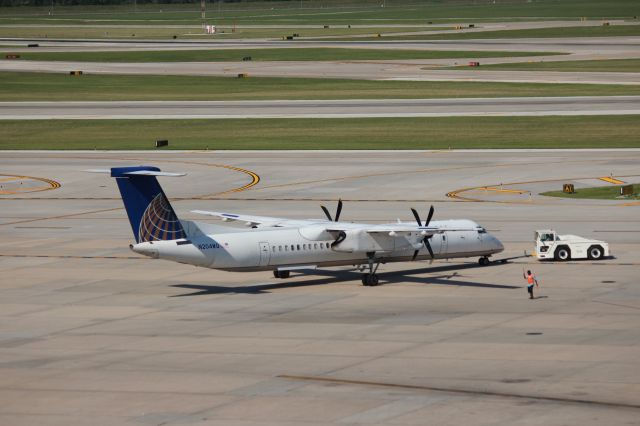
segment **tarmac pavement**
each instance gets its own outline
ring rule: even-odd
[[[640,291],[637,284],[640,204],[627,201],[547,199],[536,194],[571,181],[579,186],[610,185],[597,178],[611,175],[627,182],[637,182],[639,150],[540,151],[285,152],[4,152],[0,158],[2,185],[0,223],[0,424],[53,424],[78,425],[191,424],[224,425],[433,424],[562,425],[636,424],[640,411]],[[196,208],[299,218],[321,217],[320,205],[344,199],[343,220],[378,223],[411,218],[410,206],[425,212],[433,203],[436,218],[472,218],[502,240],[509,263],[480,268],[475,259],[381,265],[379,287],[362,287],[358,273],[344,267],[275,281],[270,273],[228,273],[142,258],[127,250],[132,236],[114,181],[108,176],[82,173],[82,169],[152,163],[167,171],[187,171],[187,177],[160,179],[180,218],[208,220],[188,212]],[[610,242],[614,257],[606,260],[541,263],[523,254],[532,250],[533,230],[546,227]],[[534,191],[530,197],[506,191],[472,203],[446,195],[462,189],[489,187],[508,189],[511,184]],[[533,269],[541,283],[534,300],[528,300],[521,269]],[[225,165],[254,172],[261,179],[248,190],[227,193],[252,181],[251,175]],[[21,191],[21,175],[44,179]],[[479,197],[483,190],[476,189],[465,195]]]

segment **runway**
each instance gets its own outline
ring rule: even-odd
[[[539,116],[562,115],[607,115],[640,114],[640,96],[587,96],[583,97],[549,97],[438,99],[384,99],[362,100],[319,100],[235,101],[190,101],[68,102],[0,102],[0,120],[31,119],[152,119],[175,118],[320,118],[363,117],[432,117],[455,116]]]
[[[47,191],[0,194],[0,277],[0,398],[0,424],[91,424],[324,425],[334,424],[457,425],[474,418],[488,424],[519,425],[603,424],[634,424],[640,414],[640,290],[637,284],[640,221],[637,206],[624,201],[548,199],[537,194],[571,181],[577,188],[609,184],[598,178],[610,175],[633,184],[640,159],[639,150],[498,150],[494,151],[282,152],[4,152],[0,159],[0,171],[17,189],[20,175],[59,183]],[[435,207],[434,219],[472,218],[502,240],[511,263],[479,267],[475,259],[380,265],[381,287],[362,287],[358,273],[345,267],[276,281],[270,273],[228,273],[137,257],[127,248],[133,237],[114,181],[106,175],[83,173],[84,169],[143,164],[157,165],[166,171],[189,173],[183,178],[159,178],[180,219],[211,221],[189,212],[198,209],[298,218],[321,217],[320,203],[334,209],[338,198],[344,199],[343,220],[377,223],[411,220],[410,206],[422,212]],[[532,250],[533,230],[547,228],[609,242],[615,258],[597,262],[540,263],[523,254]],[[482,202],[466,202],[447,196],[451,191],[500,183],[523,182],[518,188],[534,191],[530,200],[508,191],[486,195]],[[534,301],[527,298],[521,269],[533,269],[541,283]],[[254,178],[236,169],[251,171],[261,178],[256,185],[234,192],[226,192],[248,185]]]

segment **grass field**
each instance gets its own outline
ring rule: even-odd
[[[228,26],[218,27],[216,35],[207,35],[199,25],[166,27],[154,25],[141,26],[119,25],[95,25],[67,26],[59,25],[22,26],[0,26],[0,37],[15,38],[23,38],[76,39],[80,38],[97,39],[107,38],[112,39],[176,39],[196,39],[219,40],[245,38],[268,38],[277,39],[294,34],[299,34],[304,37],[368,35],[372,36],[379,34],[391,36],[400,33],[415,31],[429,31],[449,28],[443,27],[419,27],[397,28],[382,27],[362,28],[332,27],[327,29],[321,28],[247,28]]]
[[[476,0],[450,1],[386,0],[384,9],[379,0],[304,0],[300,2],[254,2],[221,2],[207,5],[208,16],[213,23],[262,23],[349,24],[380,22],[420,22],[446,20],[517,19],[561,19],[587,17],[598,19],[640,15],[640,7],[636,0],[542,0],[480,1]],[[7,8],[0,23],[27,22],[40,23],[65,21],[71,23],[95,22],[101,23],[134,21],[138,22],[199,23],[201,17],[198,2],[190,5],[176,4],[139,5],[136,9],[132,4],[116,7],[110,6],[54,7],[51,16],[49,7],[29,7]]]
[[[555,71],[578,72],[640,72],[640,59],[622,59],[618,60],[600,60],[578,61],[538,62],[517,63],[505,64],[495,64],[482,66],[482,69],[497,70],[512,70],[535,71]],[[475,70],[481,68],[471,68]]]
[[[253,61],[333,61],[356,60],[392,60],[425,59],[478,58],[532,56],[561,54],[550,52],[501,52],[479,51],[436,51],[392,49],[359,49],[337,48],[273,48],[269,49],[235,49],[201,50],[149,51],[116,51],[94,52],[25,52],[20,54],[22,60],[70,61],[87,62],[205,62],[241,61],[243,57],[251,57]],[[11,51],[7,50],[0,53],[0,58]]]
[[[640,86],[611,85],[465,82],[389,81],[289,78],[254,78],[240,79],[231,77],[108,75],[85,75],[77,77],[64,74],[42,73],[8,73],[0,73],[0,98],[4,101],[44,101],[167,100],[262,100],[285,99],[357,99],[402,98],[406,99],[525,96],[640,95]]]
[[[620,190],[621,186],[606,186],[586,188],[579,188],[573,193],[565,193],[561,191],[551,191],[539,194],[545,196],[558,197],[576,199],[592,199],[613,200],[628,199],[635,200],[640,199],[640,184],[634,184],[635,194],[626,198],[620,198]]]
[[[560,27],[512,30],[488,31],[479,31],[459,30],[459,32],[438,34],[406,35],[399,36],[389,35],[383,36],[382,39],[387,40],[451,40],[484,39],[547,38],[584,37],[631,36],[640,36],[640,23],[639,25],[595,26],[573,27]],[[372,37],[356,38],[344,37],[338,39],[343,41],[354,40],[367,40],[380,39]]]
[[[640,147],[640,120],[635,116],[590,116],[586,117],[477,117],[409,118],[319,119],[240,119],[218,120],[28,120],[0,121],[0,149],[120,149],[153,149],[155,139],[169,139],[171,149],[208,149],[217,150],[240,149],[416,149],[509,148],[591,148]]]

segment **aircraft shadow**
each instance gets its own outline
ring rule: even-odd
[[[258,284],[245,286],[225,286],[190,284],[176,284],[171,287],[193,290],[193,292],[169,296],[174,297],[200,296],[214,294],[257,294],[268,293],[272,290],[291,288],[309,287],[347,281],[360,281],[361,272],[354,270],[315,270],[312,275],[320,275],[325,277],[301,281],[279,281],[275,283]],[[457,271],[476,268],[480,266],[473,264],[460,264],[434,267],[428,267],[397,271],[379,273],[380,285],[385,285],[403,282],[409,282],[421,284],[431,284],[464,287],[491,288],[500,289],[520,289],[522,286],[505,285],[475,282],[463,280]],[[453,271],[451,274],[442,274],[438,276],[420,277],[415,277],[411,275]]]

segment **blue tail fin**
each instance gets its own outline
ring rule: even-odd
[[[138,167],[120,167],[111,169],[111,176],[116,179],[133,232],[137,243],[149,241],[182,239],[187,237],[184,230],[173,209],[158,182],[155,176],[178,176],[180,175],[160,172],[160,168],[148,166],[140,166]]]

